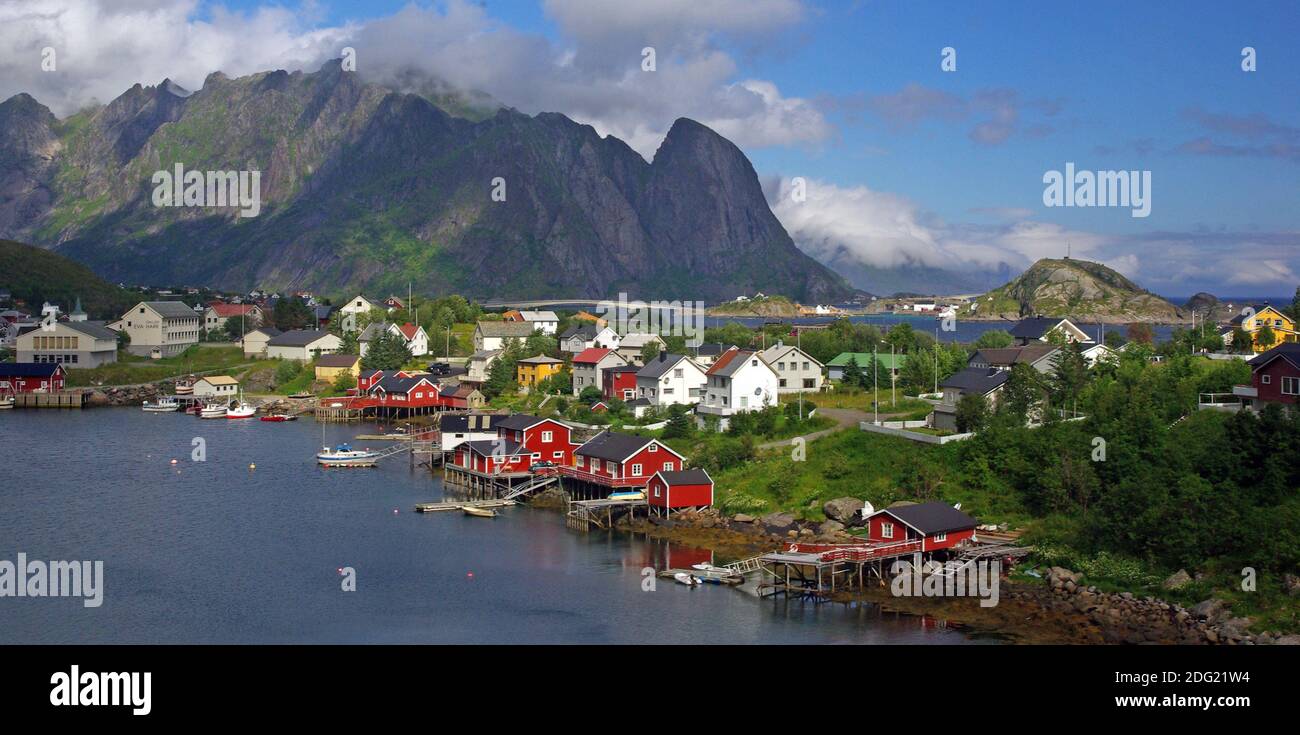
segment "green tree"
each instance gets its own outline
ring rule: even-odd
[[[1152,345],[1154,341],[1154,330],[1150,324],[1143,322],[1135,322],[1128,325],[1127,334],[1129,341],[1147,345]]]
[[[346,371],[341,371],[334,381],[333,386],[338,392],[344,392],[357,386],[357,382],[356,378]]]
[[[683,438],[691,436],[694,432],[694,423],[688,411],[688,407],[681,405],[675,405],[670,408],[670,416],[662,434],[663,439]]]
[[[1277,341],[1277,333],[1267,324],[1265,324],[1256,331],[1254,339],[1255,343],[1258,347],[1266,349],[1274,346]]]
[[[869,383],[861,366],[858,362],[858,358],[854,355],[843,368],[841,382],[845,386],[855,388],[860,388]]]
[[[581,391],[578,397],[579,402],[589,406],[604,399],[601,389],[594,386],[588,386]]]
[[[1073,408],[1088,382],[1088,366],[1079,343],[1071,343],[1063,346],[1058,350],[1053,360],[1053,367],[1049,381],[1053,396],[1057,403],[1067,408]]]
[[[1233,329],[1231,341],[1231,348],[1233,352],[1245,354],[1252,352],[1253,339],[1250,333],[1239,326]]]
[[[914,352],[918,346],[918,336],[910,323],[902,322],[891,327],[885,337],[885,341],[892,345],[899,352],[907,353]]]
[[[369,370],[394,370],[399,369],[413,358],[404,340],[391,332],[386,330],[371,341],[366,353],[362,360],[362,368]]]
[[[491,366],[487,380],[483,384],[482,391],[487,398],[492,399],[509,392],[515,392],[518,388],[517,375],[517,363],[524,353],[517,340],[509,340],[505,348]]]
[[[973,345],[976,349],[1005,348],[1014,345],[1014,340],[1012,336],[1008,331],[995,329],[984,332],[976,339]]]
[[[285,331],[308,328],[312,324],[314,317],[311,311],[301,299],[289,297],[279,299],[276,303],[272,313],[272,322],[276,328]]]
[[[1029,419],[1031,410],[1040,403],[1047,389],[1041,373],[1027,363],[1017,363],[1012,366],[999,403],[999,410],[1005,411],[1018,418],[1022,423]]]
[[[958,432],[962,433],[971,432],[977,432],[983,429],[988,422],[989,414],[988,404],[984,396],[975,394],[964,394],[959,400],[956,407],[955,418]]]

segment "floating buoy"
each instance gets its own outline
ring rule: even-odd
[[[395,508],[394,510],[393,508],[393,514],[398,514],[399,512],[399,510]]]
[[[170,464],[172,465],[176,465],[178,464],[178,460],[174,458],[170,460]]]
[[[250,463],[249,465],[249,469],[252,470],[256,469],[256,467],[255,463]]]
[[[474,573],[472,572],[468,572],[466,576],[468,577],[466,578],[473,579],[474,577]]]

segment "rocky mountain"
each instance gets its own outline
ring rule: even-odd
[[[1188,317],[1172,303],[1143,289],[1116,271],[1099,263],[1068,258],[1064,259],[1041,259],[1008,283],[979,297],[972,315],[981,318],[1017,319],[1029,316],[1056,316],[1117,323],[1138,321],[1179,322]]]
[[[335,295],[362,289],[376,293],[413,287],[427,293],[454,291],[478,297],[606,297],[624,291],[637,298],[719,300],[761,290],[811,302],[836,301],[855,293],[845,280],[798,250],[767,205],[753,167],[737,147],[700,123],[681,118],[674,124],[650,164],[623,142],[558,114],[526,115],[510,109],[468,115],[442,98],[403,93],[363,81],[335,61],[312,73],[274,71],[232,80],[214,72],[194,94],[167,81],[155,87],[136,86],[108,104],[59,120],[32,98],[21,94],[0,105],[0,236],[26,240],[84,262],[109,279],[152,284],[201,284],[233,290],[302,288]],[[155,172],[173,170],[180,163],[186,172],[260,171],[260,214],[241,218],[233,207],[154,205]]]

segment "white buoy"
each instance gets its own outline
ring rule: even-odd
[[[252,470],[256,469],[256,467],[255,463],[250,463],[249,465],[249,469]]]

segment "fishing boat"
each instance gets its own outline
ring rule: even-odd
[[[15,398],[12,396],[0,396],[0,409],[13,409],[15,402]]]
[[[174,386],[174,393],[177,395],[192,395],[194,389],[193,385],[194,381],[192,378],[178,379]]]
[[[201,419],[212,419],[225,418],[227,414],[227,409],[225,405],[217,404],[209,404],[203,406],[198,413]]]
[[[706,563],[692,565],[692,569],[696,570],[695,576],[705,583],[730,585],[743,583],[745,577],[735,570]]]
[[[644,491],[619,491],[611,493],[607,499],[614,500],[634,501],[645,500],[645,495]]]
[[[378,452],[367,450],[353,450],[349,444],[344,443],[336,446],[332,451],[329,447],[324,447],[316,456],[318,463],[327,467],[342,467],[346,466],[365,467],[371,467],[376,465]]]
[[[280,422],[293,421],[297,419],[297,416],[292,414],[282,414],[279,413],[275,414],[271,414],[265,415],[260,418],[261,421],[270,422]]]
[[[162,398],[156,401],[145,401],[142,405],[142,410],[146,412],[175,412],[180,408],[180,404],[173,398]]]
[[[692,587],[700,585],[701,583],[700,579],[694,575],[683,572],[680,572],[673,575],[674,579],[681,584]]]
[[[462,506],[462,510],[465,515],[477,517],[490,518],[494,518],[498,516],[498,512],[491,509],[472,507],[474,506]]]
[[[242,419],[254,417],[256,411],[255,407],[240,400],[238,404],[228,408],[226,412],[225,417],[229,419]]]

